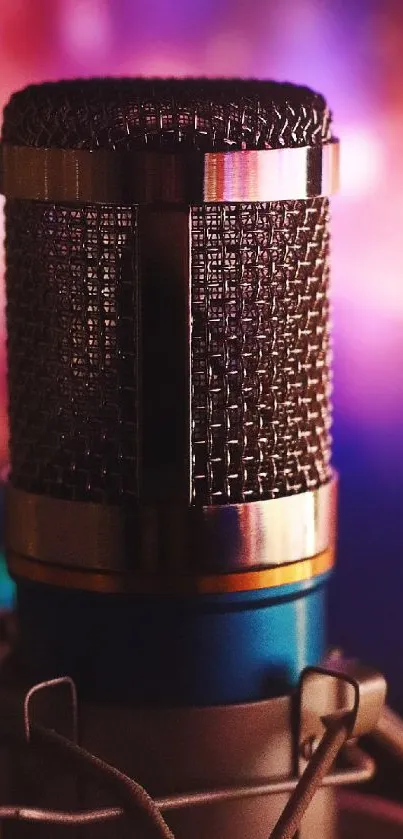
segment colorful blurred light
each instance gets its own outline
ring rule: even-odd
[[[59,31],[60,42],[65,46],[66,52],[72,60],[76,59],[79,64],[85,63],[90,66],[95,56],[102,54],[105,59],[105,52],[111,48],[112,33],[111,8],[106,0],[65,0],[60,14]]]
[[[384,162],[384,149],[377,135],[366,125],[356,126],[352,125],[340,130],[342,138],[340,163],[341,179],[341,193],[344,198],[353,198],[364,197],[377,189],[382,178]]]

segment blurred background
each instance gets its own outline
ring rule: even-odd
[[[390,702],[403,711],[403,171],[403,0],[253,0],[149,0],[138,3],[133,0],[0,0],[0,107],[4,105],[12,91],[34,81],[92,75],[238,75],[294,81],[312,86],[325,94],[334,113],[335,131],[342,139],[342,192],[333,202],[333,284],[335,365],[334,388],[334,462],[341,475],[338,570],[330,592],[329,640],[383,670],[390,683]],[[0,392],[0,466],[6,471],[7,441],[3,275],[3,259],[1,255]],[[0,603],[10,597],[10,583],[3,577],[0,586]]]

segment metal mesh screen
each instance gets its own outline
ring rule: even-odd
[[[328,199],[318,198],[309,201],[197,207],[192,210],[192,402],[193,428],[193,498],[204,503],[234,503],[278,496],[314,488],[330,479],[330,415],[328,261]]]
[[[233,148],[245,149],[319,144],[329,139],[331,118],[326,102],[322,96],[305,87],[268,81],[193,79],[86,79],[30,86],[12,96],[4,112],[3,139],[8,142],[30,146],[123,149],[163,149],[177,150],[178,146],[209,151],[227,150]]]
[[[194,504],[240,502],[298,492],[320,485],[330,477],[330,434],[328,283],[328,200],[320,198],[308,201],[195,207],[191,210],[192,497]],[[12,483],[22,489],[68,498],[125,503],[141,496],[142,387],[138,373],[141,351],[138,250],[138,208],[107,205],[70,206],[9,200],[6,205],[9,389]],[[88,148],[240,149],[319,144],[330,137],[330,115],[323,97],[305,88],[268,82],[207,80],[119,80],[78,81],[31,86],[13,96],[5,110],[2,140],[16,144]],[[161,347],[162,358],[171,348]]]
[[[136,208],[114,206],[67,207],[36,202],[8,201],[6,205],[7,295],[11,480],[16,487],[57,497],[114,502],[137,495],[137,412],[138,402],[137,349]]]

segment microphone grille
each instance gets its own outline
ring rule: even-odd
[[[14,144],[47,147],[94,149],[98,148],[127,150],[192,148],[204,151],[290,147],[319,144],[330,139],[331,116],[325,98],[305,87],[271,81],[207,79],[89,79],[32,85],[12,95],[4,113],[3,140]]]
[[[140,207],[105,204],[62,204],[8,199],[6,205],[7,294],[11,479],[15,487],[56,497],[122,503],[141,498],[146,478],[148,497],[158,496],[158,485],[172,485],[164,476],[172,460],[181,461],[175,449],[175,424],[167,430],[166,405],[172,404],[171,383],[179,373],[165,323],[168,319],[163,281],[153,293],[155,355],[162,363],[146,424],[144,418],[146,373],[141,372],[139,325],[141,310],[137,253],[141,250]],[[190,477],[192,499],[195,504],[234,503],[284,495],[318,487],[331,477],[331,443],[328,198],[318,197],[305,200],[192,206],[191,213],[191,452]],[[3,140],[19,145],[117,149],[199,149],[204,151],[320,144],[330,138],[330,115],[323,97],[305,88],[271,82],[207,80],[104,80],[52,83],[30,87],[13,95],[4,113]],[[154,469],[142,467],[138,427],[152,454]],[[169,435],[169,447],[160,445]]]
[[[204,503],[235,503],[282,496],[318,487],[331,478],[331,364],[329,290],[329,202],[324,197],[307,200],[225,206],[208,205],[192,208],[192,356],[193,450],[194,454],[193,499]]]
[[[7,200],[5,207],[7,267],[8,374],[10,432],[11,480],[19,488],[58,497],[116,503],[138,496],[138,365],[137,352],[138,291],[134,254],[137,244],[137,207],[95,205],[67,206],[41,202]]]

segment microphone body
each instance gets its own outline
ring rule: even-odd
[[[324,608],[326,585],[334,559],[335,482],[330,463],[329,239],[328,196],[333,190],[336,144],[332,142],[329,112],[323,98],[307,89],[265,82],[122,80],[91,80],[33,86],[13,96],[5,111],[3,134],[3,188],[6,195],[7,306],[11,472],[7,495],[6,544],[9,569],[16,579],[22,640],[32,672],[41,679],[68,671],[84,694],[115,700],[167,705],[212,705],[253,701],[289,692],[304,667],[322,659],[326,643]]]

